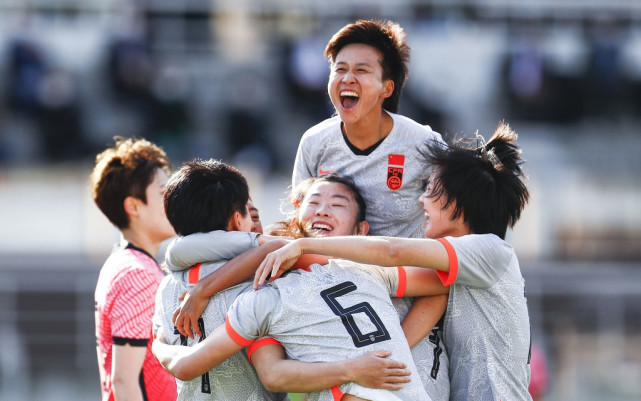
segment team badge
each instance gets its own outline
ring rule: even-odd
[[[396,154],[388,154],[387,184],[388,188],[394,191],[398,190],[402,187],[403,171],[405,156]]]

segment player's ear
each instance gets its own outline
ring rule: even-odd
[[[367,235],[369,231],[369,224],[367,221],[363,221],[357,224],[357,235]]]
[[[141,200],[135,197],[131,196],[127,196],[124,200],[123,202],[123,206],[125,211],[127,215],[137,216],[138,214],[138,208],[141,201]]]
[[[235,211],[229,221],[227,227],[227,231],[241,231],[243,216],[237,211]]]
[[[393,94],[395,86],[394,81],[390,79],[388,79],[383,81],[383,89],[382,94],[381,94],[383,98],[388,98]]]

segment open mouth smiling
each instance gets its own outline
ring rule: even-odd
[[[341,91],[340,94],[340,100],[342,107],[346,109],[350,109],[354,107],[358,102],[359,98],[359,96],[356,92],[352,91]]]
[[[319,233],[323,233],[326,234],[332,231],[333,227],[327,224],[323,223],[313,223],[311,227],[312,229],[313,230]]]

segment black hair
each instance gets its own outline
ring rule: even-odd
[[[176,233],[183,236],[199,232],[207,232],[215,230],[225,230],[235,211],[243,216],[247,215],[247,202],[249,198],[249,191],[246,179],[237,169],[222,162],[212,159],[204,161],[196,159],[193,161],[184,163],[182,167],[171,176],[165,188],[164,203],[166,214]]]
[[[426,155],[433,168],[433,178],[434,189],[428,196],[438,198],[446,196],[445,209],[454,202],[455,206],[453,220],[462,215],[472,232],[478,234],[492,233],[504,239],[508,227],[513,227],[520,217],[522,211],[529,198],[529,192],[523,180],[521,150],[516,143],[517,135],[506,122],[501,122],[488,143],[479,135],[470,140],[458,140],[449,146],[434,142],[428,143]]]
[[[295,218],[300,206],[305,198],[309,189],[317,183],[322,182],[336,183],[342,185],[347,188],[354,198],[357,208],[356,224],[364,222],[366,218],[366,203],[360,191],[351,178],[346,177],[335,173],[331,173],[321,176],[308,178],[302,181],[292,190],[289,198],[290,202],[295,208],[290,219],[276,223],[271,229],[270,235],[289,236],[297,238],[310,236],[310,229]]]

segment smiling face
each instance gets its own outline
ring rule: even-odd
[[[252,227],[251,232],[256,232],[261,234],[263,233],[262,222],[261,222],[258,209],[256,208],[251,200],[248,200],[247,205],[248,210],[252,221]]]
[[[353,124],[361,121],[369,116],[378,115],[382,112],[383,101],[392,94],[394,86],[393,80],[383,80],[383,69],[380,63],[380,53],[372,46],[357,43],[345,46],[338,53],[332,65],[328,85],[328,92],[332,103],[343,122],[347,124]]]
[[[367,233],[366,224],[358,224],[357,220],[358,212],[358,207],[353,195],[347,187],[340,183],[322,181],[314,184],[308,189],[298,211],[298,218],[301,223],[310,227],[313,234],[321,236],[334,236],[363,234]]]
[[[434,178],[430,177],[425,193],[418,199],[422,205],[425,212],[426,219],[424,237],[429,238],[441,238],[447,236],[460,236],[464,234],[469,234],[470,231],[463,219],[462,215],[455,219],[452,219],[455,207],[455,202],[453,202],[446,208],[444,208],[447,198],[444,192],[439,196],[434,195]]]

